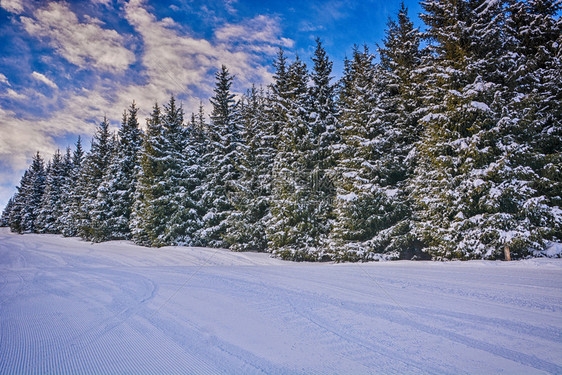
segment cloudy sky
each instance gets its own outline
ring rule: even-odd
[[[141,109],[141,118],[145,117],[156,100],[164,104],[172,93],[180,99],[187,113],[197,110],[200,99],[207,107],[214,83],[214,72],[224,63],[236,76],[235,91],[242,92],[253,84],[266,86],[271,80],[271,62],[279,47],[284,48],[290,58],[297,54],[309,64],[316,36],[321,38],[334,64],[336,79],[341,71],[345,54],[350,55],[354,44],[367,44],[374,50],[383,37],[386,21],[397,12],[401,0],[338,0],[318,1],[296,0],[178,0],[164,1],[142,0],[98,0],[68,1],[0,0],[0,209],[6,204],[35,152],[40,151],[47,160],[57,148],[64,149],[75,142],[78,135],[82,135],[87,149],[95,127],[105,114],[115,126],[119,124],[122,112],[134,99]],[[408,0],[406,4],[413,19],[421,11],[416,1]]]

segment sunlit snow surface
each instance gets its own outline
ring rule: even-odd
[[[284,262],[264,254],[232,253],[224,250],[181,248],[147,249],[124,242],[113,242],[93,245],[79,240],[47,235],[16,235],[0,228],[0,374],[333,374],[398,373],[509,374],[562,373],[562,259],[539,259],[517,262],[397,262],[358,264],[308,264]]]

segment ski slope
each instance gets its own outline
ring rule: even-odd
[[[538,259],[515,262],[398,262],[355,264],[311,264],[284,262],[264,254],[229,252],[225,250],[194,248],[147,249],[123,242],[96,244],[49,235],[16,235],[0,227],[0,374],[439,374],[527,374],[562,373],[562,259]]]

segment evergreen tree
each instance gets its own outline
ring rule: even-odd
[[[514,256],[524,256],[532,248],[543,248],[543,236],[548,230],[545,213],[548,200],[533,184],[541,179],[531,163],[529,130],[515,111],[511,111],[509,103],[517,100],[507,85],[513,54],[505,42],[505,14],[503,2],[474,1],[461,4],[445,1],[435,6],[435,2],[423,4],[427,14],[422,17],[430,26],[427,32],[436,42],[435,51],[426,65],[431,71],[429,84],[437,90],[428,90],[430,112],[421,120],[427,128],[420,149],[420,160],[415,190],[420,221],[419,232],[428,246],[427,250],[435,257],[478,258],[502,258],[504,247],[510,248]]]
[[[14,195],[12,199],[12,205],[11,209],[9,213],[8,221],[11,231],[18,233],[23,233],[22,216],[22,209],[24,208],[26,196],[26,192],[27,188],[30,183],[30,171],[26,170],[20,180],[20,184],[16,187],[17,191]]]
[[[41,233],[48,233],[59,234],[61,230],[58,224],[58,219],[62,214],[62,197],[64,185],[68,176],[64,158],[58,149],[54,155],[47,168],[45,189],[38,212],[37,220],[37,231]]]
[[[0,227],[8,227],[10,224],[10,216],[13,206],[13,197],[11,197],[8,201],[4,209],[0,218]]]
[[[66,169],[68,169],[67,176],[68,176],[64,184],[62,199],[62,213],[58,221],[58,225],[61,229],[62,234],[68,237],[77,235],[78,219],[75,213],[77,213],[79,209],[81,200],[78,193],[79,179],[84,157],[84,152],[81,143],[81,137],[79,136],[76,143],[74,153],[73,151],[71,161],[68,155],[67,158]],[[67,155],[69,154],[69,150],[67,150]]]
[[[160,236],[164,231],[162,220],[162,215],[159,215],[157,204],[158,200],[163,193],[161,188],[159,182],[163,180],[164,169],[163,160],[164,155],[162,137],[163,133],[162,120],[162,114],[160,108],[156,102],[153,108],[151,116],[147,121],[147,128],[143,139],[142,146],[139,155],[140,169],[137,178],[137,183],[132,215],[130,226],[134,241],[139,244],[147,246],[161,246],[165,245],[160,241]]]
[[[138,176],[137,191],[134,207],[133,219],[131,222],[133,237],[137,243],[149,246],[161,246],[175,244],[191,244],[194,240],[191,231],[194,225],[199,219],[186,186],[188,169],[185,160],[186,142],[187,136],[183,121],[183,109],[177,105],[174,96],[164,108],[163,114],[157,104],[154,107],[151,117],[147,122],[147,130],[140,153],[140,171]]]
[[[263,92],[256,90],[254,86],[240,101],[240,116],[242,123],[242,130],[241,159],[237,167],[240,174],[239,182],[235,187],[235,191],[230,196],[233,209],[227,220],[227,230],[225,238],[232,250],[237,251],[253,250],[262,251],[267,251],[266,228],[270,213],[272,179],[271,166],[275,157],[276,150],[275,145],[277,136],[274,132],[274,127],[267,114],[268,101]]]
[[[195,233],[200,227],[200,217],[197,202],[191,194],[195,186],[191,185],[194,181],[190,179],[192,171],[190,168],[194,160],[185,158],[189,152],[189,139],[190,135],[184,124],[184,114],[182,106],[177,106],[173,96],[165,107],[162,121],[164,149],[164,171],[163,188],[165,193],[159,203],[162,213],[167,215],[166,226],[162,239],[163,243],[170,244],[192,245],[199,243],[195,238]]]
[[[116,156],[111,162],[104,174],[103,181],[99,187],[93,213],[99,212],[93,223],[93,240],[97,242],[106,240],[129,239],[130,235],[129,222],[132,208],[139,165],[137,155],[141,147],[142,136],[137,117],[138,109],[133,101],[128,110],[124,112],[121,129],[119,129]]]
[[[320,249],[321,243],[327,230],[325,219],[325,199],[318,183],[326,178],[319,171],[315,150],[317,138],[310,121],[311,105],[308,86],[309,74],[305,64],[298,58],[287,68],[286,81],[274,83],[276,99],[280,104],[280,122],[278,151],[273,166],[273,178],[274,182],[271,212],[272,216],[268,224],[268,245],[276,255],[297,260],[310,259],[321,259],[324,255]],[[278,60],[276,76],[280,78],[284,76],[281,71],[283,65]]]
[[[338,176],[335,180],[337,191],[337,198],[335,202],[335,211],[336,217],[331,235],[330,247],[336,260],[360,260],[376,259],[381,256],[375,254],[387,250],[375,240],[376,235],[396,222],[396,214],[391,199],[396,190],[392,190],[383,173],[381,162],[389,151],[386,136],[383,105],[387,99],[388,92],[383,80],[384,74],[373,62],[373,56],[365,45],[363,52],[356,48],[352,60],[347,62],[340,95],[340,131],[341,142],[337,148],[338,161],[336,171]]]
[[[96,210],[96,201],[98,193],[98,189],[103,181],[103,178],[114,156],[115,146],[112,135],[109,129],[109,123],[105,117],[96,130],[89,153],[85,157],[79,176],[79,181],[74,192],[77,205],[71,214],[75,223],[77,223],[77,234],[81,237],[88,240],[92,240],[94,236],[94,227],[93,220],[101,221],[105,219],[105,211],[101,210]]]
[[[36,220],[39,212],[41,201],[45,188],[45,171],[44,162],[38,151],[33,157],[31,165],[22,178],[13,201],[13,207],[10,214],[10,226],[12,231],[20,233],[32,233],[36,231]]]
[[[237,167],[240,163],[241,157],[240,145],[241,141],[241,131],[238,116],[238,108],[234,93],[230,92],[233,78],[224,64],[216,74],[216,86],[214,90],[214,95],[210,100],[213,107],[209,129],[209,149],[207,171],[203,198],[205,210],[204,227],[201,232],[201,238],[211,247],[221,247],[229,245],[223,239],[227,229],[227,220],[233,208],[229,196],[235,191],[240,175]]]

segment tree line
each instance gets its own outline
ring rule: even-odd
[[[46,165],[38,152],[2,215],[2,224],[19,233],[58,233],[97,242],[124,239],[146,246],[180,245],[226,247],[236,251],[267,251],[285,259],[355,261],[402,258],[465,259],[501,259],[506,245],[514,258],[527,256],[562,238],[562,119],[562,23],[558,14],[561,4],[553,0],[429,0],[422,2],[425,31],[416,30],[403,4],[395,19],[389,20],[377,60],[367,46],[355,47],[339,81],[333,82],[332,63],[318,39],[310,68],[298,56],[291,62],[280,49],[273,66],[273,83],[265,89],[253,87],[239,99],[230,91],[234,78],[224,65],[217,73],[210,117],[200,108],[188,118],[173,96],[165,106],[155,104],[142,132],[135,102],[125,111],[118,134],[112,134],[106,118],[98,126],[89,151],[85,153],[79,137],[74,150],[57,151]]]

